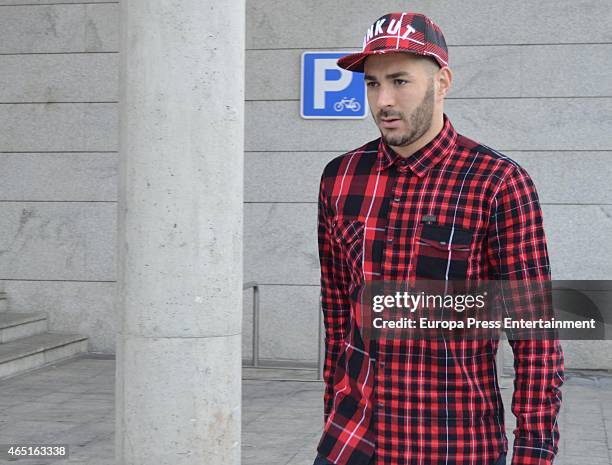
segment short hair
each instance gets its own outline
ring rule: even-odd
[[[430,77],[434,75],[435,73],[441,69],[441,67],[437,61],[432,57],[426,56],[421,56],[423,63],[425,63],[426,70],[429,72]]]
[[[410,52],[406,52],[413,56],[417,60],[423,63],[429,77],[433,77],[434,74],[441,69],[441,67],[434,57],[431,56],[418,54]]]

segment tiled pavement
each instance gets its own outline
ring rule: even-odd
[[[114,360],[86,357],[74,359],[5,380],[0,382],[0,443],[68,443],[70,448],[70,460],[17,460],[16,465],[55,464],[114,465]],[[316,453],[315,448],[322,430],[322,382],[307,380],[313,377],[313,371],[263,370],[244,369],[243,387],[242,465],[312,465]],[[612,465],[610,445],[612,441],[612,375],[602,372],[569,372],[563,390],[564,400],[560,420],[561,436],[560,453],[555,461],[556,465]],[[507,428],[511,441],[514,418],[509,411],[511,389],[503,389],[502,393],[507,410]],[[266,379],[272,377],[304,379],[303,381],[277,381]]]

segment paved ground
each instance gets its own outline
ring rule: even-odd
[[[70,448],[70,459],[53,461],[37,460],[18,460],[16,465],[55,464],[114,465],[114,360],[83,357],[75,359],[5,380],[0,382],[0,443],[20,442],[31,443],[68,443]],[[245,369],[243,385],[243,420],[242,465],[312,465],[316,453],[315,448],[322,430],[322,402],[323,384],[318,381],[307,381],[314,376],[312,371],[298,371],[262,369]],[[612,375],[600,372],[569,372],[563,389],[564,399],[560,421],[561,435],[560,452],[555,465],[611,465],[612,425]],[[508,407],[512,389],[503,389],[504,401]],[[512,431],[514,417],[508,413],[508,430]],[[279,378],[296,378],[296,381],[274,381],[267,378]]]

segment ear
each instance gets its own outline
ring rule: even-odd
[[[438,97],[444,98],[448,93],[450,89],[452,81],[452,72],[447,65],[436,72],[437,89],[436,93]]]

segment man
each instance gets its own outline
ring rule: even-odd
[[[494,365],[499,339],[465,340],[396,340],[378,346],[362,337],[355,312],[364,283],[377,280],[410,282],[418,278],[437,280],[549,280],[550,272],[546,242],[538,196],[531,178],[521,166],[501,153],[456,132],[442,107],[452,81],[446,44],[441,29],[423,14],[393,13],[380,17],[366,32],[362,51],[339,59],[338,66],[365,74],[368,104],[382,136],[329,162],[322,173],[319,197],[318,235],[321,270],[321,299],[326,335],[324,414],[325,425],[314,464],[359,465],[505,465],[508,443],[504,428],[504,412]],[[559,431],[557,422],[564,376],[562,350],[557,339],[538,340],[510,340],[515,359],[515,379],[512,410],[517,418],[512,465],[551,465],[558,449]]]

